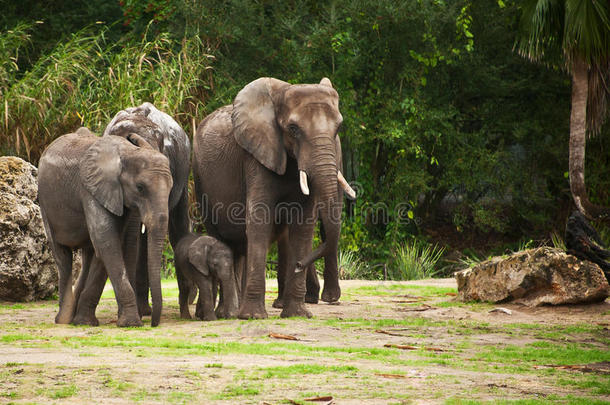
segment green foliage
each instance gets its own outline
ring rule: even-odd
[[[149,100],[178,120],[189,134],[206,114],[231,101],[245,84],[261,76],[271,76],[293,83],[315,83],[328,76],[341,96],[341,110],[345,119],[342,137],[345,177],[356,185],[359,199],[347,203],[340,250],[352,252],[369,265],[360,268],[367,278],[383,279],[383,266],[402,243],[435,230],[435,241],[460,249],[474,246],[482,253],[519,240],[539,240],[563,225],[562,215],[571,202],[566,173],[568,157],[569,80],[562,72],[527,63],[513,51],[519,18],[525,3],[507,1],[487,2],[426,0],[403,2],[388,0],[305,1],[209,0],[124,0],[118,3],[93,0],[84,4],[63,1],[25,0],[8,5],[0,22],[0,88],[0,151],[36,160],[53,138],[85,125],[99,133],[118,110]],[[592,201],[602,204],[610,200],[607,151],[610,136],[599,136],[588,149],[587,173]]]
[[[341,250],[338,255],[338,262],[339,272],[340,278],[345,280],[356,279],[361,279],[366,278],[367,268],[365,263],[361,259],[355,251],[347,250]]]
[[[441,271],[437,268],[437,264],[441,258],[445,249],[436,245],[433,245],[413,239],[411,242],[407,242],[397,247],[395,254],[395,259],[390,273],[393,280],[415,280],[433,277]]]
[[[174,253],[171,244],[166,240],[163,252],[162,251],[162,256],[161,277],[164,279],[174,279],[176,276],[175,262]]]
[[[4,118],[3,135],[0,141],[0,148],[5,151],[26,157],[30,160],[36,162],[45,146],[58,136],[73,131],[80,126],[86,126],[97,132],[101,132],[110,119],[118,110],[150,100],[158,107],[186,125],[190,124],[192,114],[197,114],[201,104],[200,94],[205,85],[208,56],[198,38],[186,39],[181,42],[174,41],[163,33],[148,40],[146,35],[139,42],[111,43],[105,38],[107,28],[92,27],[72,35],[70,39],[57,45],[49,54],[41,58],[22,76],[4,85],[1,113]],[[11,35],[3,37],[0,41],[10,41]]]

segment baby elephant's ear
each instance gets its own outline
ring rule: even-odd
[[[188,250],[188,257],[189,261],[195,268],[198,271],[205,276],[209,276],[210,274],[207,263],[207,258],[210,247],[199,238],[191,244]]]

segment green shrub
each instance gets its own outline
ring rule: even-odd
[[[445,250],[444,247],[440,247],[413,239],[412,241],[399,246],[395,252],[395,260],[394,264],[391,268],[390,275],[393,280],[415,280],[429,278],[433,277],[441,271],[436,267]]]

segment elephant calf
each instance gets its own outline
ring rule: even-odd
[[[233,266],[233,255],[231,249],[225,244],[210,236],[201,236],[191,233],[180,239],[176,247],[175,256],[176,270],[184,275],[199,288],[199,300],[197,306],[197,316],[204,320],[215,320],[219,318],[233,318],[237,316],[238,308],[238,298]],[[188,306],[189,296],[188,291],[181,290],[179,294],[180,312],[182,318],[191,319]],[[218,307],[214,312],[217,283],[220,283],[220,301]]]

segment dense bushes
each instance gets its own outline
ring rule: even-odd
[[[49,30],[47,43],[39,35],[29,44],[28,33],[38,33],[35,22],[42,17],[32,11],[22,20],[16,10],[2,19],[7,29],[0,34],[1,144],[3,152],[20,154],[35,162],[42,148],[53,138],[84,124],[98,131],[117,110],[149,99],[178,119],[191,134],[192,124],[219,106],[229,103],[242,86],[260,76],[272,76],[291,82],[317,82],[327,75],[340,93],[345,125],[342,135],[346,177],[358,185],[359,199],[347,206],[341,245],[344,251],[353,251],[368,263],[397,262],[395,253],[412,235],[456,248],[493,249],[524,239],[541,239],[562,228],[571,203],[566,177],[570,82],[565,74],[529,63],[512,52],[519,6],[513,1],[488,2],[424,0],[398,2],[390,0],[304,1],[206,0],[129,0],[101,9],[107,15],[94,15],[88,5],[66,12],[68,31]],[[587,167],[592,197],[601,203],[608,202],[607,129],[591,145]],[[125,16],[113,25],[95,25],[74,33],[75,20],[116,22],[117,8]],[[367,267],[371,277],[379,277],[383,266]]]

